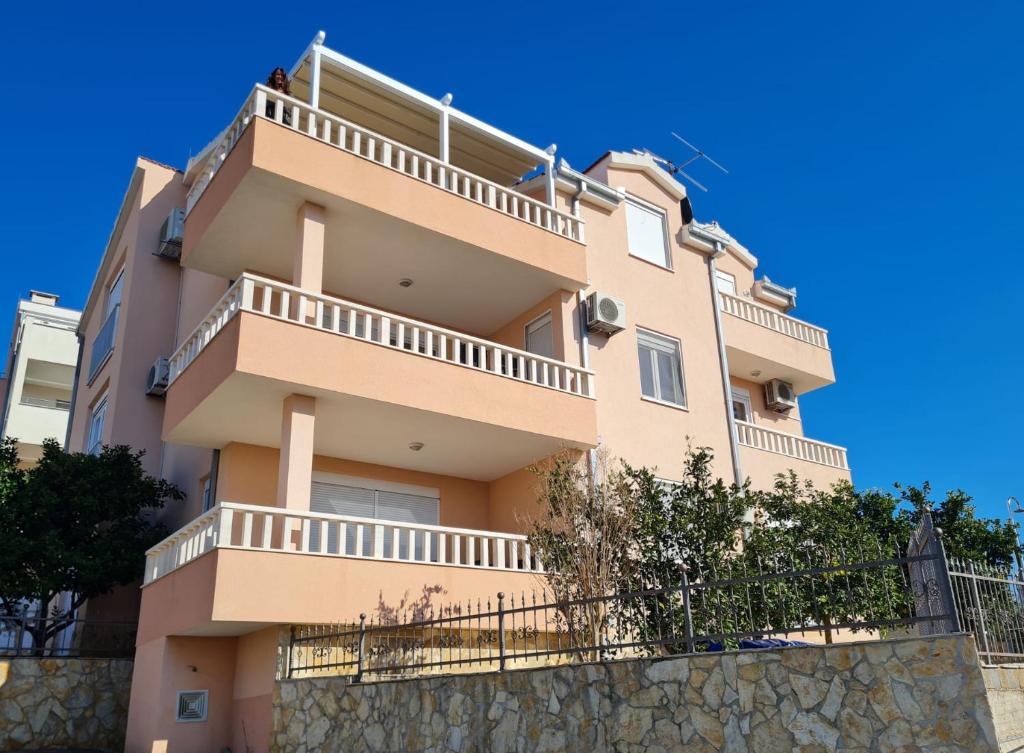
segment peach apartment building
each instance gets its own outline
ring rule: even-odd
[[[826,331],[789,316],[796,293],[757,275],[757,258],[717,225],[683,221],[684,188],[646,156],[611,151],[583,171],[453,107],[451,95],[436,100],[330,50],[320,33],[292,69],[291,97],[259,85],[240,94],[237,114],[183,172],[139,158],[80,323],[84,352],[70,437],[72,450],[116,442],[146,450],[146,468],[182,486],[188,502],[163,513],[175,534],[149,552],[143,586],[96,604],[94,612],[140,612],[127,751],[267,751],[280,625],[339,621],[440,587],[452,600],[533,586],[541,567],[518,530],[534,498],[529,465],[567,447],[587,452],[601,445],[633,464],[655,465],[667,480],[677,476],[689,438],[714,448],[719,475],[766,484],[789,467],[820,485],[850,477],[844,449],[803,436],[797,396],[835,381]]]

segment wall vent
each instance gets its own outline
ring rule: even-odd
[[[188,723],[203,722],[207,721],[208,701],[208,690],[191,690],[189,691],[178,691],[177,698],[176,721],[180,723]]]

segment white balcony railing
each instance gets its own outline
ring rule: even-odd
[[[270,120],[350,153],[523,221],[578,242],[584,242],[584,224],[581,219],[513,190],[483,178],[374,132],[261,85],[256,85],[234,120],[224,132],[204,172],[197,177],[187,196],[186,211],[190,212],[252,119],[258,117]]]
[[[147,551],[144,583],[149,583],[183,566],[214,549],[250,550],[334,557],[356,558],[453,567],[483,568],[516,572],[541,573],[543,569],[524,535],[416,524],[301,511],[274,507],[222,502]]]
[[[740,297],[719,291],[720,306],[722,310],[734,316],[824,349],[829,349],[827,330],[779,312],[771,308]]]
[[[59,410],[66,411],[70,410],[71,404],[69,400],[22,395],[20,402],[21,405]]]
[[[225,325],[241,310],[402,351],[414,356],[433,359],[494,374],[503,377],[590,398],[594,397],[594,374],[590,370],[457,332],[336,298],[316,294],[247,273],[240,277],[170,359],[169,385],[173,383]]]
[[[738,439],[740,445],[783,455],[792,458],[816,463],[843,470],[849,470],[847,459],[847,450],[842,447],[808,439],[804,437],[737,420],[736,424]]]

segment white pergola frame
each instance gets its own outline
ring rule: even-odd
[[[514,149],[535,159],[538,166],[543,165],[546,194],[546,202],[551,206],[555,205],[555,158],[556,149],[555,144],[545,150],[534,146],[452,107],[450,93],[440,100],[427,95],[324,46],[326,32],[320,31],[289,71],[289,76],[293,78],[307,60],[310,65],[309,105],[318,110],[319,104],[321,69],[324,60],[357,78],[362,79],[435,113],[439,124],[439,149],[438,158],[445,163],[449,163],[450,123],[454,121],[480,134],[505,144]]]

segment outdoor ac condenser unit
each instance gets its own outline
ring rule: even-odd
[[[773,379],[765,384],[766,403],[771,410],[782,413],[787,412],[796,406],[796,396],[792,384],[778,379]]]
[[[169,360],[165,357],[158,357],[149,371],[147,379],[146,394],[153,396],[163,396],[168,388],[169,376]]]
[[[624,301],[595,291],[587,297],[587,322],[589,331],[597,331],[609,335],[614,334],[624,329],[626,325],[626,310]]]
[[[185,214],[183,209],[173,209],[165,220],[160,231],[160,237],[157,254],[162,257],[176,260],[180,258],[184,229]]]

